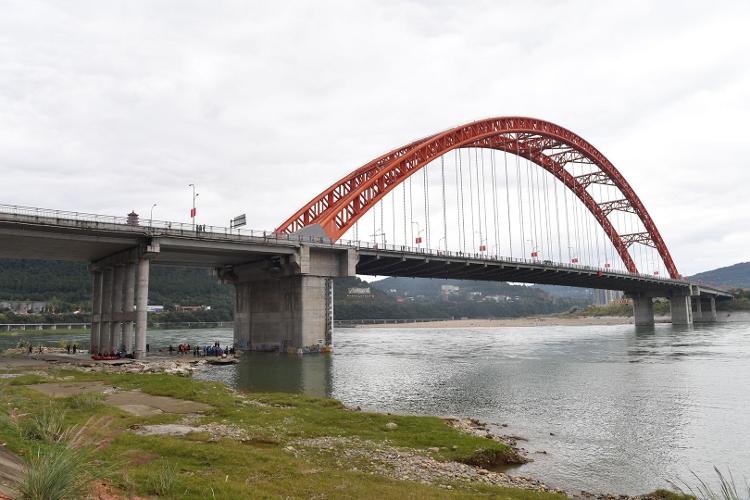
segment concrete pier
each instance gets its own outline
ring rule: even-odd
[[[654,326],[653,298],[644,294],[638,294],[631,297],[632,298],[634,317],[634,322],[636,326]]]
[[[112,294],[112,310],[111,333],[111,346],[115,351],[119,351],[122,347],[122,323],[121,321],[123,309],[123,294],[125,271],[124,265],[118,265],[114,267],[114,278]]]
[[[100,351],[103,353],[109,353],[113,347],[111,343],[112,304],[113,294],[114,268],[109,266],[104,269],[103,276],[101,317],[100,336]]]
[[[697,323],[701,322],[705,323],[710,322],[714,322],[717,320],[716,303],[715,297],[711,296],[707,297],[699,296],[694,298],[695,306],[693,317],[693,321]]]
[[[134,342],[134,322],[135,300],[136,265],[132,262],[128,262],[125,269],[125,275],[123,297],[123,313],[124,318],[123,327],[123,342],[125,352],[129,353],[133,352]]]
[[[333,277],[348,276],[355,274],[356,258],[354,252],[320,252],[302,245],[298,254],[282,258],[275,258],[240,266],[234,266],[220,270],[220,277],[236,285],[235,305],[234,342],[240,349],[291,352],[315,352],[326,346],[331,345],[333,324]]]
[[[148,257],[141,256],[136,266],[135,291],[135,304],[136,308],[135,329],[135,347],[133,354],[136,359],[144,358],[146,354],[147,309],[148,301],[148,295],[150,264]]]
[[[103,274],[100,270],[92,269],[92,305],[91,328],[90,346],[89,351],[92,354],[96,354],[100,352],[101,313],[102,299]]]
[[[672,324],[677,325],[693,325],[693,314],[691,301],[691,297],[688,295],[679,295],[670,297],[672,320]]]

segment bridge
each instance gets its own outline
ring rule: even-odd
[[[333,328],[333,278],[358,274],[540,283],[625,291],[632,300],[636,325],[653,325],[653,298],[670,299],[673,324],[685,324],[716,319],[716,300],[732,297],[718,288],[683,280],[657,227],[631,186],[608,159],[582,138],[555,124],[530,118],[506,117],[473,122],[415,141],[372,160],[325,189],[272,232],[138,219],[136,214],[120,217],[4,205],[0,205],[0,258],[58,259],[89,262],[92,279],[91,352],[106,352],[120,348],[139,357],[145,356],[150,263],[213,268],[219,279],[235,285],[235,342],[242,349],[313,351],[330,344]],[[360,239],[360,224],[373,229],[370,238]],[[416,172],[421,172],[421,182],[414,182]]]

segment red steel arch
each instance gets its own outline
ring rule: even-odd
[[[526,158],[548,171],[574,193],[593,215],[607,235],[629,271],[639,272],[627,248],[634,243],[646,244],[657,249],[671,277],[676,280],[680,277],[669,251],[646,208],[624,177],[604,155],[581,137],[562,127],[543,120],[523,117],[501,117],[472,122],[416,141],[380,156],[344,177],[314,198],[277,228],[276,232],[291,234],[315,225],[319,226],[331,240],[336,241],[361,217],[391,190],[433,160],[456,148],[480,147],[501,150]],[[647,232],[619,235],[607,216],[615,209],[637,214]],[[598,203],[586,189],[593,184],[615,185],[625,197],[620,200],[611,200]],[[587,174],[575,177],[564,167],[570,162],[591,164],[595,170]]]

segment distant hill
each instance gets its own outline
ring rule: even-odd
[[[726,286],[734,288],[743,288],[750,289],[750,262],[745,262],[719,268],[694,275],[689,278],[692,280],[701,280],[708,285],[712,283],[718,286]]]

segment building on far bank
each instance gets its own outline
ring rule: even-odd
[[[206,311],[211,310],[211,306],[201,305],[186,305],[174,304],[174,312],[195,312]]]
[[[19,314],[30,314],[43,312],[49,303],[45,301],[16,301],[8,300],[6,301],[0,301],[0,310],[9,310]]]
[[[606,305],[613,302],[619,302],[623,300],[624,296],[623,291],[609,290],[594,290],[594,305]]]

